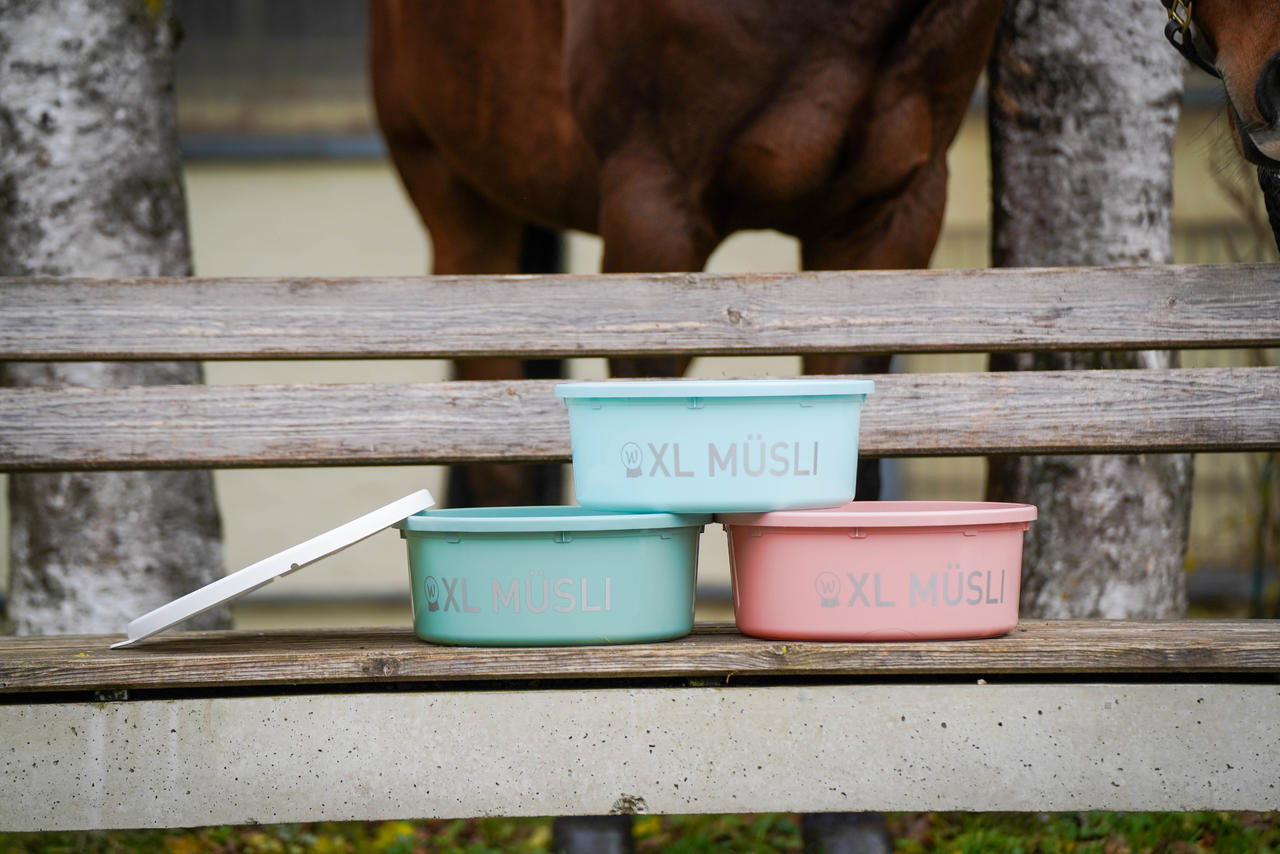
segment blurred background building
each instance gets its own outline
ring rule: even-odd
[[[364,0],[176,0],[183,36],[177,55],[177,96],[197,276],[415,276],[429,269],[430,244],[404,196],[376,131],[366,78],[366,10]],[[1179,264],[1277,260],[1251,170],[1234,153],[1216,80],[1189,69],[1175,156],[1174,257]],[[216,475],[230,572],[423,485],[443,496],[442,471],[435,467],[223,471]],[[1266,455],[1206,454],[1198,456],[1188,570],[1193,602],[1242,612],[1259,567],[1275,585],[1277,513],[1259,510],[1276,504]],[[235,617],[240,626],[409,624],[405,556],[394,531],[383,534],[240,600]],[[979,95],[952,151],[949,206],[933,267],[974,268],[989,265],[989,189],[985,116]],[[209,383],[416,382],[444,379],[447,366],[429,361],[313,363],[211,363],[206,368]],[[985,463],[981,459],[895,460],[888,483],[894,498],[976,499],[982,497]],[[713,256],[709,270],[766,271],[797,269],[796,242],[774,232],[735,235]],[[721,536],[705,538],[700,578],[702,616],[726,618],[728,574]],[[698,359],[693,372],[705,376],[784,376],[799,373],[799,359]],[[896,371],[983,370],[982,354],[898,358]],[[1277,363],[1277,352],[1185,352],[1183,364]],[[595,272],[601,251],[598,239],[574,233],[569,240],[569,267],[574,272]],[[602,360],[577,360],[571,367],[576,377],[603,377]],[[1169,49],[1157,31],[1152,33],[1152,51]],[[1199,564],[1202,553],[1221,558],[1212,567]]]

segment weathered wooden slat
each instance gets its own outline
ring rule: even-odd
[[[727,625],[701,625],[685,639],[661,643],[591,647],[497,648],[439,646],[418,641],[408,629],[166,633],[131,648],[109,650],[116,636],[74,636],[35,638],[0,638],[0,693],[122,689],[180,689],[207,686],[320,685],[371,681],[434,682],[524,679],[706,677],[732,681],[733,677],[944,675],[957,674],[1280,673],[1280,621],[1059,621],[1025,620],[1009,635],[988,640],[845,643],[758,640],[746,637]]]
[[[769,274],[708,274],[380,279],[177,279],[81,280],[20,278],[0,280],[0,360],[50,360],[437,357],[498,355],[717,354],[986,351],[990,350],[1280,346],[1280,265],[1236,264],[1219,266],[828,272]]]
[[[456,382],[392,385],[214,386],[0,389],[0,470],[437,463],[488,459],[567,460],[570,450],[566,413],[549,380],[511,382]],[[1280,368],[1216,368],[1210,369],[893,375],[876,378],[877,388],[864,410],[861,451],[870,456],[1161,451],[1247,450],[1280,447]]]

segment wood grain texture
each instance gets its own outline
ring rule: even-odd
[[[1045,674],[1199,673],[1280,674],[1280,621],[1051,621],[1025,620],[1007,636],[987,640],[846,643],[759,640],[741,635],[731,625],[703,624],[685,639],[649,644],[583,647],[488,648],[441,646],[418,641],[409,629],[394,629],[165,633],[124,650],[107,649],[119,636],[67,636],[0,638],[0,693],[44,691],[175,688],[208,686],[313,685],[359,682],[468,682],[478,680],[533,679],[705,677],[731,683],[734,677]]]
[[[567,415],[549,380],[369,385],[252,386],[0,389],[0,468],[12,471],[65,469],[225,467],[437,463],[465,460],[568,460],[570,451]],[[860,451],[869,456],[1165,451],[1248,450],[1280,447],[1280,368],[1215,368],[1209,369],[892,375],[874,378],[877,385],[863,412]]]
[[[1280,346],[1280,266],[1268,263],[1212,266],[825,272],[753,274],[574,275],[381,279],[157,279],[113,280],[12,278],[0,280],[0,360],[55,360],[438,357],[503,355],[720,354],[989,351],[1137,348]]]

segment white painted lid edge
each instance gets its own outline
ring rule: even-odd
[[[127,625],[127,639],[110,645],[112,649],[128,646],[226,602],[236,599],[276,579],[357,543],[407,517],[433,506],[435,502],[428,490],[422,489],[321,534],[241,569],[134,619]]]

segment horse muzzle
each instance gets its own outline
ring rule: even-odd
[[[1268,214],[1269,222],[1278,251],[1280,248],[1280,169],[1269,169],[1265,167],[1258,167],[1258,174],[1259,185],[1263,196],[1266,209]]]
[[[1280,170],[1280,128],[1272,126],[1258,130],[1246,130],[1242,128],[1240,134],[1240,140],[1241,152],[1246,160],[1260,167],[1274,171]]]
[[[1273,170],[1280,169],[1280,50],[1264,63],[1254,89],[1254,103],[1262,122],[1258,124],[1240,122],[1240,115],[1235,116],[1240,133],[1242,152],[1247,159],[1257,165]]]

